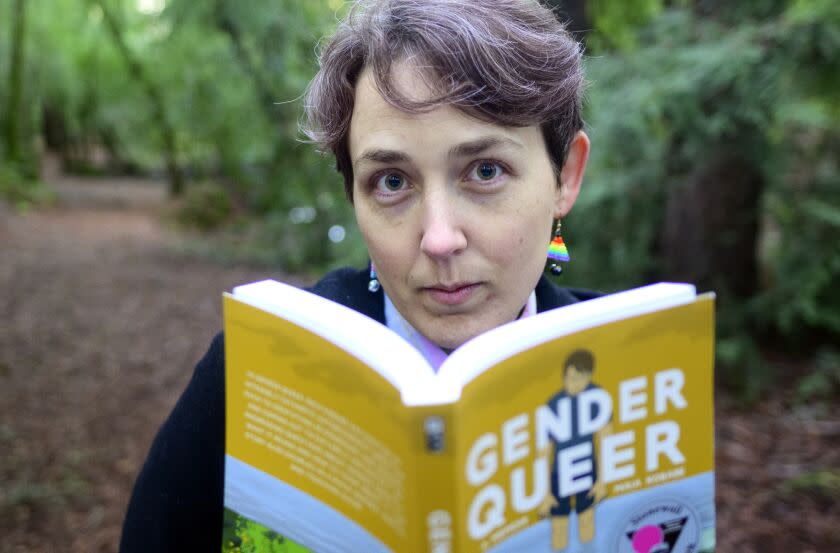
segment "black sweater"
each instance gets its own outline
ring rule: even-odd
[[[138,477],[127,510],[120,547],[120,553],[215,552],[221,549],[223,513],[223,483],[225,443],[224,341],[221,333],[213,339],[208,351],[198,364],[186,389],[155,438],[147,459]],[[383,292],[371,293],[367,290],[368,278],[366,271],[341,269],[327,275],[310,290],[316,294],[349,307],[385,324]],[[587,291],[559,288],[542,278],[536,289],[538,311],[544,311],[591,298],[596,295]]]

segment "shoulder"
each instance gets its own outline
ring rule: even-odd
[[[372,293],[367,289],[369,277],[367,271],[348,267],[344,267],[329,272],[313,285],[303,289],[307,291],[355,310],[379,321],[384,323],[384,302],[381,288],[377,293]],[[217,373],[224,368],[224,336],[221,331],[213,340],[199,367],[203,364],[211,368],[212,372]]]
[[[157,435],[135,485],[124,522],[120,551],[126,553],[145,551],[208,551],[217,548],[221,541],[225,436],[225,337],[221,332],[216,335],[202,359],[198,362],[191,380]],[[383,322],[384,313],[382,292],[370,293],[367,289],[368,276],[365,271],[344,268],[329,273],[308,290]],[[195,528],[206,529],[196,533]]]
[[[549,280],[546,276],[542,276],[539,281],[535,290],[537,297],[537,307],[539,312],[542,312],[599,297],[604,295],[600,292],[574,287],[562,287],[555,284]]]
[[[381,289],[374,294],[367,289],[369,278],[367,270],[361,270],[349,267],[344,267],[329,272],[311,286],[303,288],[307,291],[355,310],[374,319],[384,323],[384,298]],[[205,357],[205,361],[212,367],[223,366],[224,356],[224,338],[223,333],[219,333],[214,339]]]
[[[367,269],[362,270],[346,267],[329,272],[313,286],[307,290],[320,296],[350,308],[384,324],[385,320],[384,309],[384,297],[381,287],[376,293],[368,291],[369,273]]]
[[[306,290],[384,322],[384,309],[381,289],[378,293],[372,293],[367,290],[368,277],[366,271],[350,268],[342,268],[330,272],[312,286]],[[196,380],[202,382],[210,379],[216,384],[209,387],[214,390],[224,386],[224,332],[219,332],[214,338],[202,360],[198,364],[190,386],[196,385]],[[383,313],[377,318],[378,311]]]
[[[152,551],[207,551],[217,548],[221,540],[224,457],[224,343],[220,333],[197,366],[190,382],[157,435],[136,481],[125,517],[120,547],[121,553]],[[188,528],[203,528],[201,532],[183,530]]]

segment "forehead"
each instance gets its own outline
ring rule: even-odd
[[[415,151],[430,154],[446,150],[453,144],[490,136],[510,140],[538,153],[545,151],[540,129],[536,126],[524,127],[508,127],[477,119],[450,105],[444,105],[422,113],[406,112],[392,105],[380,95],[370,71],[365,69],[357,82],[354,107],[351,119],[348,141],[351,159],[355,159],[368,148],[388,147],[408,152]],[[392,83],[395,89],[409,99],[419,101],[427,100],[434,94],[427,75],[408,63],[394,64]]]

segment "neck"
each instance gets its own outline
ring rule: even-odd
[[[417,349],[436,371],[446,358],[455,348],[445,348],[436,344],[417,331],[397,310],[386,293],[384,297],[385,303],[385,321],[387,326]],[[530,316],[536,314],[536,294],[532,292],[526,304],[519,312],[516,319]]]

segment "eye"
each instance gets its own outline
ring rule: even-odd
[[[392,193],[401,190],[405,185],[405,177],[398,173],[387,173],[376,178],[375,183],[375,188],[379,191]]]
[[[489,180],[495,177],[497,170],[495,165],[488,162],[483,162],[477,166],[477,175],[480,179],[485,180]]]
[[[476,163],[470,171],[469,176],[470,180],[482,182],[487,182],[492,181],[501,175],[505,172],[504,168],[498,163],[488,160],[484,160]]]

